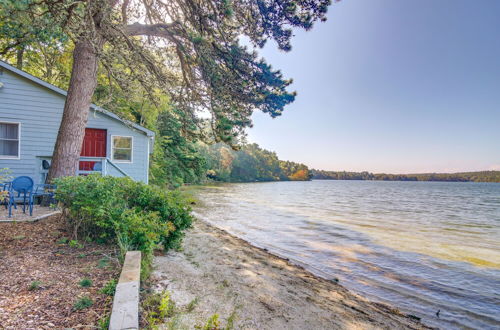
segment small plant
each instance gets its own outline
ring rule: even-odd
[[[14,236],[13,239],[16,240],[21,240],[25,238],[25,236],[23,235],[17,235],[19,236]]]
[[[109,260],[105,258],[101,258],[98,262],[98,263],[97,267],[100,268],[104,268],[108,266],[109,264]]]
[[[36,280],[32,282],[31,282],[30,286],[28,288],[29,291],[32,291],[40,289],[42,283],[40,281],[36,281]]]
[[[155,293],[150,295],[144,300],[143,304],[143,308],[145,312],[145,318],[149,326],[153,327],[164,322],[166,318],[173,316],[175,311],[175,306],[174,302],[170,300],[170,295],[168,291],[164,291],[160,293]]]
[[[97,328],[100,330],[108,330],[109,328],[110,319],[110,315],[106,315],[108,316],[103,317],[98,321]]]
[[[84,253],[80,253],[78,256],[78,258],[85,258],[87,255]]]
[[[207,321],[205,324],[206,325],[201,326],[199,325],[195,326],[195,329],[202,330],[220,330],[219,314],[213,314]]]
[[[84,248],[83,244],[82,244],[76,240],[70,240],[69,242],[69,246],[73,248],[77,248],[80,249]]]
[[[83,297],[81,298],[80,298],[74,303],[73,308],[75,310],[82,310],[87,308],[93,305],[93,300],[87,297]]]
[[[111,280],[107,282],[103,288],[101,288],[99,292],[106,295],[110,296],[114,296],[115,290],[116,290],[117,282],[115,279],[111,279]]]
[[[236,308],[230,315],[227,320],[225,330],[230,330],[234,329],[234,324],[236,320],[237,314]]]
[[[88,287],[92,286],[92,282],[93,283],[91,279],[87,278],[83,278],[79,283],[80,286],[83,287]]]
[[[189,303],[186,307],[186,311],[188,312],[192,312],[195,308],[199,301],[199,298],[197,297],[195,298],[190,302]]]
[[[67,239],[69,238],[63,237],[61,238],[57,241],[57,244],[67,244],[69,240]]]

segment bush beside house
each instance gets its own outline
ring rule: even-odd
[[[56,180],[57,188],[56,197],[62,207],[75,239],[90,239],[105,243],[117,243],[124,254],[128,250],[140,250],[143,254],[146,261],[150,261],[154,248],[161,244],[166,250],[178,247],[183,236],[183,231],[191,226],[192,218],[188,204],[178,191],[167,192],[157,187],[151,186],[125,178],[119,178],[108,176],[91,175],[87,176],[65,177]]]

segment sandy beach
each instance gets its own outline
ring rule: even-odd
[[[184,240],[182,251],[173,251],[163,256],[156,256],[154,260],[153,286],[157,291],[167,290],[178,307],[185,312],[177,314],[173,320],[169,320],[170,325],[175,324],[177,329],[192,328],[197,325],[203,325],[210,316],[218,313],[222,328],[231,322],[235,329],[373,329],[377,328],[408,329],[419,329],[428,327],[388,306],[367,301],[361,297],[350,292],[340,284],[317,277],[281,258],[277,257],[201,220],[197,220],[192,229],[188,231]]]

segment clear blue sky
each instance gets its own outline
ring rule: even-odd
[[[432,172],[450,172],[468,170],[500,169],[500,0],[344,0],[329,7],[328,22],[316,24],[310,32],[296,31],[292,52],[282,53],[270,43],[261,53],[268,62],[295,80],[291,88],[299,93],[296,101],[286,109],[282,116],[274,120],[261,113],[253,114],[254,128],[249,130],[249,140],[277,153],[281,159],[303,162],[311,167],[330,170],[344,170],[401,173]]]

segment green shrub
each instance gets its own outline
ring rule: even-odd
[[[166,249],[179,247],[185,229],[191,226],[192,220],[189,207],[179,192],[167,192],[140,182],[136,182],[128,178],[119,178],[108,176],[90,175],[88,176],[66,177],[55,180],[57,185],[56,198],[60,202],[67,217],[72,231],[77,236],[91,239],[101,242],[119,244],[123,252],[127,250],[141,250],[146,257],[151,255],[153,250],[160,243]]]
[[[93,300],[87,297],[83,297],[81,298],[80,298],[74,303],[73,308],[75,310],[80,310],[85,309],[93,305]]]

